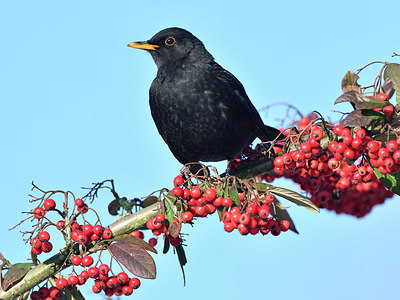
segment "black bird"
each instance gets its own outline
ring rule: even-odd
[[[159,32],[148,41],[129,43],[129,47],[147,50],[152,56],[158,68],[157,75],[150,87],[150,106],[152,116],[160,134],[178,161],[183,164],[201,161],[212,161],[231,160],[239,155],[257,137],[264,142],[274,140],[281,133],[276,129],[265,125],[256,109],[248,97],[243,86],[237,78],[214,61],[213,57],[205,48],[202,42],[188,31],[180,28],[168,28]]]

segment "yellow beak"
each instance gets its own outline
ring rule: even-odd
[[[147,50],[155,50],[160,47],[159,46],[147,43],[148,42],[131,42],[133,43],[129,43],[128,46],[129,47],[140,49]]]

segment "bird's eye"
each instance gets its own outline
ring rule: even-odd
[[[165,40],[165,44],[168,46],[172,46],[175,42],[176,41],[175,38],[171,37],[169,37]]]

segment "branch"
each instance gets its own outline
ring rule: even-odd
[[[29,271],[22,280],[8,290],[4,291],[0,289],[0,299],[5,300],[14,299],[30,290],[43,281],[55,275],[61,269],[65,269],[71,265],[65,264],[65,260],[67,259],[70,252],[67,246],[53,256]],[[148,207],[147,207],[140,211],[118,220],[109,226],[112,231],[114,236],[125,234],[137,229],[145,228],[147,220],[148,220],[156,216],[159,212],[159,203],[156,203]],[[94,252],[98,249],[92,251]]]

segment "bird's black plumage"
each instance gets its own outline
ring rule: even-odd
[[[205,48],[202,42],[189,32],[179,28],[169,28],[161,31],[146,42],[137,42],[129,44],[131,47],[148,50],[152,56],[158,68],[157,75],[150,88],[150,105],[152,116],[160,134],[177,160],[183,164],[201,161],[213,161],[230,160],[238,156],[246,146],[250,144],[257,137],[264,141],[271,141],[280,133],[277,129],[264,125],[259,114],[248,97],[243,86],[237,78],[219,65]]]

